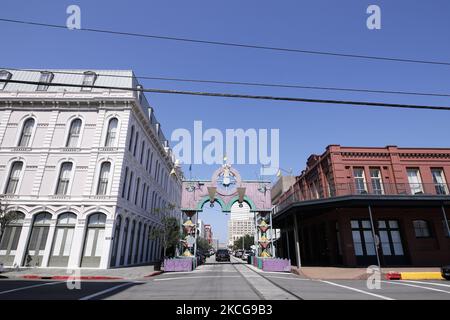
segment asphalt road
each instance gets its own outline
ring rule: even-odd
[[[213,258],[209,258],[206,264],[189,273],[167,273],[140,281],[86,281],[79,283],[79,288],[73,288],[73,284],[62,281],[50,281],[46,280],[38,281],[0,279],[0,300],[17,299],[82,299],[87,300],[94,299],[180,300],[303,300],[316,299],[373,300],[414,300],[418,299],[433,300],[450,300],[450,281],[381,281],[381,289],[368,289],[365,280],[339,280],[327,281],[306,279],[292,274],[284,273],[261,273],[245,264],[240,260],[233,258],[231,263],[226,262],[216,263]]]

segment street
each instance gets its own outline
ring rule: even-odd
[[[420,299],[435,300],[450,299],[450,282],[434,280],[430,281],[381,281],[381,289],[367,289],[366,280],[335,280],[331,281],[306,279],[293,274],[261,272],[257,271],[240,260],[233,257],[231,263],[225,262],[216,263],[214,257],[210,257],[204,265],[198,267],[195,271],[186,273],[165,273],[161,275],[136,281],[84,281],[80,283],[79,289],[70,289],[65,281],[0,279],[0,300],[60,299],[83,300],[112,299],[117,300],[303,300],[319,299],[324,300],[413,300]]]

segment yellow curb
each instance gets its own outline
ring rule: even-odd
[[[401,272],[401,279],[404,280],[443,280],[442,276],[440,272]]]

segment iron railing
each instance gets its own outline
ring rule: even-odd
[[[362,196],[418,196],[441,196],[450,195],[450,184],[444,183],[434,183],[430,184],[416,183],[397,183],[393,184],[389,183],[363,183],[340,183],[326,188],[317,188],[311,187],[307,189],[301,189],[296,185],[293,186],[281,196],[277,204],[274,208],[274,214],[278,213],[291,204],[296,202],[317,200],[345,196],[351,196],[355,195]]]

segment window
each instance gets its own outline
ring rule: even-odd
[[[137,147],[139,138],[139,132],[136,132],[135,140],[134,143],[133,156],[136,156]]]
[[[88,223],[84,241],[84,246],[82,262],[81,267],[98,267],[100,263],[101,258],[103,254],[103,247],[105,239],[105,233],[106,215],[101,213],[96,213],[89,216]]]
[[[413,223],[413,225],[415,233],[416,238],[427,238],[431,237],[431,235],[429,227],[428,222],[423,220],[414,220]]]
[[[1,70],[3,71],[0,71],[0,80],[6,80],[6,82],[0,82],[0,90],[4,90],[7,84],[7,81],[11,79],[12,75],[11,73],[5,70]]]
[[[110,147],[114,146],[116,139],[118,123],[118,119],[117,118],[113,118],[109,120],[106,137],[105,144],[106,147]]]
[[[20,147],[28,147],[30,144],[35,121],[33,118],[29,118],[24,122],[20,138],[18,145]]]
[[[357,256],[375,256],[376,254],[375,243],[372,231],[370,220],[351,220],[352,235],[353,239],[355,254]]]
[[[128,167],[125,168],[125,172],[122,188],[122,193],[121,195],[123,199],[125,197],[126,185],[128,177],[128,171],[129,171]]]
[[[99,178],[97,191],[97,195],[106,195],[107,193],[109,176],[111,164],[110,162],[103,162],[101,166]]]
[[[67,194],[70,181],[70,179],[72,168],[72,163],[70,162],[64,162],[61,166],[60,172],[57,185],[56,194],[59,195],[65,195]]]
[[[59,216],[57,220],[57,224],[53,241],[52,252],[50,259],[49,266],[55,266],[62,267],[67,266],[70,254],[71,247],[73,238],[74,230],[76,223],[77,218],[75,214],[71,213],[64,213]]]
[[[139,195],[140,183],[140,178],[137,178],[136,183],[135,196],[134,200],[134,204],[137,205]]]
[[[399,225],[398,220],[378,220],[378,229],[382,254],[385,256],[403,256],[404,254]]]
[[[140,163],[142,166],[143,162],[144,153],[145,145],[145,141],[143,140],[141,144],[140,160]]]
[[[84,73],[84,77],[83,80],[82,85],[87,87],[82,87],[81,91],[82,90],[84,91],[88,91],[92,90],[92,86],[93,86],[97,77],[97,75],[93,72],[92,72],[89,71]]]
[[[147,149],[146,162],[146,170],[147,172],[149,168],[150,152],[150,148]]]
[[[384,192],[382,180],[381,173],[380,169],[376,168],[371,168],[373,169],[370,169],[371,182],[374,195],[375,194],[380,194],[378,195],[384,194]]]
[[[52,83],[50,82],[52,81],[54,76],[52,73],[48,72],[41,72],[41,76],[40,77],[39,82],[43,83],[37,86],[37,91],[47,91],[49,86],[44,83]]]
[[[415,168],[409,168],[411,169],[407,169],[408,180],[410,187],[411,192],[413,195],[416,194],[423,194],[423,187],[421,181],[420,173],[419,169]]]
[[[131,129],[129,140],[128,150],[131,152],[131,150],[133,143],[134,139],[133,141],[134,137],[134,126],[132,126]]]
[[[441,169],[436,168],[431,170],[433,179],[434,187],[435,185],[436,194],[443,195],[445,195],[449,193],[444,174],[443,170]]]
[[[10,264],[13,264],[14,259],[18,245],[19,239],[22,229],[23,221],[26,216],[22,213],[16,212],[17,215],[15,220],[10,221],[6,224],[0,243],[0,259],[4,262],[10,261]],[[8,262],[4,264],[9,264]]]
[[[14,194],[16,193],[21,173],[23,166],[23,162],[19,161],[17,161],[12,164],[11,169],[7,183],[5,191],[6,194]]]
[[[82,122],[81,119],[77,118],[72,121],[70,125],[68,136],[66,143],[66,147],[77,147],[80,136]]]
[[[366,194],[367,192],[365,179],[364,170],[363,168],[354,168],[353,170],[355,185],[357,195],[358,194]]]
[[[133,175],[134,175],[132,171],[130,174],[130,178],[128,186],[127,197],[128,202],[130,199],[131,191],[133,180]]]

